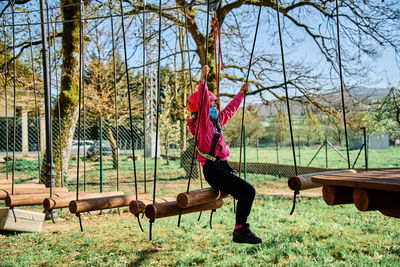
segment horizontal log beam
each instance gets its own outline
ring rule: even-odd
[[[225,198],[229,196],[229,194],[221,192],[221,191],[213,189],[214,188],[207,188],[184,193],[179,193],[176,199],[178,204],[180,208],[186,208],[214,201],[220,199]]]
[[[129,205],[129,209],[132,214],[137,215],[144,212],[147,205],[153,204],[153,199],[152,199],[148,198],[150,199],[135,200],[131,201]],[[161,203],[168,202],[176,200],[176,197],[166,197],[162,198],[156,198],[155,201],[157,203]]]
[[[38,194],[48,194],[48,196],[50,192],[50,188],[14,188],[13,196],[14,195],[19,195]],[[0,199],[5,199],[7,195],[11,195],[12,191],[11,189],[0,189]],[[56,187],[58,188],[53,188],[52,191],[54,193],[59,193],[68,192],[68,189],[64,187]]]
[[[395,192],[379,190],[368,189],[356,188],[353,193],[353,199],[354,203],[358,210],[362,211],[381,210],[387,210],[400,208],[400,192]]]
[[[17,188],[45,188],[45,185],[43,184],[14,184],[14,189]],[[12,188],[12,185],[10,184],[0,184],[0,189],[9,190],[13,189]]]
[[[181,210],[183,215],[188,213],[208,210],[212,210],[220,208],[223,206],[223,201],[224,200],[220,199],[215,201],[183,209],[180,208],[176,201],[161,203],[153,204],[146,206],[145,213],[146,217],[153,220],[159,218],[174,216],[178,215]]]
[[[400,218],[400,208],[396,209],[382,210],[379,210],[383,215],[391,217]]]
[[[324,201],[329,205],[334,205],[349,204],[353,203],[353,188],[349,187],[345,187],[328,185],[324,185],[322,191]]]
[[[0,180],[0,184],[12,184],[12,180],[11,179],[9,180]]]
[[[74,192],[73,194],[69,196],[57,197],[49,198],[45,198],[43,202],[43,206],[45,210],[50,210],[60,208],[64,208],[69,207],[69,203],[72,201],[76,200],[76,193]],[[80,192],[79,195],[79,199],[83,199],[94,198],[112,196],[124,195],[125,194],[121,191],[117,191],[113,192],[96,193],[84,192]]]
[[[136,194],[130,194],[126,195],[111,196],[77,200],[71,201],[69,205],[69,209],[71,213],[76,213],[92,211],[97,210],[101,210],[120,207],[129,206],[129,204],[132,200],[136,200]],[[139,194],[139,199],[144,198],[151,198],[150,194]]]
[[[315,188],[323,186],[320,184],[314,183],[312,182],[312,178],[313,176],[322,175],[337,174],[344,173],[356,173],[356,171],[354,170],[334,170],[336,171],[331,171],[312,173],[290,177],[288,180],[288,185],[291,190],[296,191],[300,191]]]
[[[27,195],[10,195],[6,196],[5,201],[5,205],[9,207],[23,206],[42,205],[44,200],[49,197],[49,194],[29,194]],[[54,193],[54,197],[63,197],[72,196],[75,194],[72,192],[65,192],[63,193]]]

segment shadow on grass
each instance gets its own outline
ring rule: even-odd
[[[156,249],[145,249],[147,250],[142,250],[135,255],[137,255],[137,259],[131,262],[128,266],[142,266],[142,263],[149,258],[149,256],[158,252],[160,251]]]
[[[21,232],[12,231],[8,231],[0,230],[0,235],[7,236],[13,236],[21,234]]]

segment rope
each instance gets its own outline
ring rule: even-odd
[[[82,36],[83,32],[82,27],[82,0],[80,2],[80,18],[79,39],[79,90],[78,111],[78,154],[79,156],[80,145],[80,141],[81,121],[81,110],[82,90]],[[78,155],[77,162],[77,183],[76,196],[76,200],[80,199],[79,198],[79,168],[80,164],[79,163],[80,159]],[[80,214],[78,212],[77,214],[81,227],[81,231],[83,231],[82,227],[81,218]]]
[[[348,165],[348,169],[350,169],[350,159],[349,152],[348,135],[346,119],[345,103],[344,96],[344,84],[342,71],[341,50],[340,38],[339,25],[339,11],[338,0],[336,0],[336,14],[337,36],[338,50],[339,70],[340,81],[341,93],[342,110],[343,114],[343,119],[345,135],[346,145],[347,161]]]
[[[288,118],[290,131],[291,141],[292,150],[294,165],[295,175],[297,176],[298,174],[296,157],[293,133],[293,129],[292,125],[290,108],[290,104],[287,85],[286,71],[285,64],[282,37],[280,20],[279,7],[279,0],[276,0],[277,10],[278,31],[279,33],[280,45],[282,64],[283,73],[285,90],[287,107],[288,113]],[[295,207],[296,200],[296,196],[299,192],[295,191],[294,193],[293,204],[292,211],[291,209],[290,215],[292,215],[294,211]]]
[[[137,180],[136,168],[135,151],[134,141],[133,134],[133,121],[132,114],[131,97],[131,93],[129,76],[128,65],[128,61],[126,43],[126,38],[124,22],[124,13],[122,0],[120,0],[121,16],[121,25],[123,36],[124,59],[125,61],[125,72],[126,76],[128,93],[129,113],[130,129],[131,133],[131,137],[132,155],[133,159],[134,179],[134,185],[135,189],[136,199],[138,199]]]
[[[213,29],[214,47],[214,59],[215,63],[216,79],[216,85],[217,97],[219,100],[219,76],[220,70],[224,70],[224,64],[222,58],[221,45],[220,30],[219,23],[217,17],[216,12],[214,12],[214,16],[212,20],[211,25]],[[217,45],[216,43],[218,37],[219,45],[219,56],[218,58],[217,51]],[[219,119],[220,117],[220,103],[218,103]],[[217,30],[217,35],[216,32],[216,28]],[[221,65],[220,63],[221,60]]]
[[[144,11],[143,13],[143,30],[142,34],[143,42],[143,74],[142,72],[143,80],[143,150],[144,168],[143,166],[144,172],[144,191],[146,194],[147,190],[147,174],[146,167],[147,169],[146,160],[146,152],[147,154],[146,147],[146,113],[145,115],[146,107],[146,100],[147,102],[146,95],[147,84],[146,69],[146,44],[145,42],[146,38],[145,33],[146,35],[146,16]],[[144,0],[143,3],[143,10],[145,10],[146,1]]]
[[[58,76],[57,65],[57,59],[55,47],[55,39],[53,43],[54,55],[54,61],[56,72],[55,70],[56,86],[56,93],[59,97]],[[58,112],[58,116],[59,128],[58,126],[59,143],[61,144],[61,139],[62,141],[61,128],[61,112],[60,101],[58,96],[57,99]],[[64,186],[63,161],[63,153],[60,153],[60,167],[61,171],[60,175],[61,179],[61,186]],[[54,23],[53,26],[53,36],[55,36],[56,30],[56,23]],[[62,146],[60,144],[60,149],[61,147]]]
[[[37,138],[38,168],[38,177],[40,181],[40,146],[41,148],[40,141],[40,126],[38,110],[37,99],[36,79],[35,75],[34,60],[33,54],[32,37],[31,28],[29,25],[28,29],[29,37],[30,48],[30,52],[32,71],[33,86],[34,92],[34,96],[35,116],[36,122]],[[28,16],[28,26],[30,22],[30,16]]]
[[[14,114],[13,115],[13,151],[12,170],[12,189],[11,193],[13,196],[14,192],[15,168],[15,157],[16,137],[16,70],[15,49],[15,28],[14,23],[15,25],[14,7],[15,1],[11,1],[12,9],[12,25],[13,23],[12,32],[12,41],[13,59],[14,57],[13,66],[13,94],[14,92],[13,105],[14,103],[13,110]]]
[[[252,60],[254,52],[257,37],[261,13],[263,2],[263,0],[262,0],[260,4],[257,20],[256,28],[253,41],[252,50],[250,56],[249,65],[246,77],[245,83],[247,84],[249,77],[252,64]],[[240,156],[239,163],[239,177],[241,177],[241,163],[242,157],[243,137],[243,130],[245,114],[246,100],[246,94],[244,95],[242,111],[241,130],[240,145],[240,149],[239,158]]]
[[[156,106],[157,110],[156,115],[156,132],[155,151],[154,172],[153,194],[153,204],[155,204],[156,194],[157,169],[157,162],[158,146],[159,124],[160,102],[161,80],[161,64],[160,66],[161,58],[161,32],[162,26],[161,28],[162,13],[161,9],[162,5],[162,1],[160,0],[159,1],[159,17],[158,34],[159,32],[158,41],[158,50],[157,83],[157,101]],[[154,221],[155,220],[151,220],[150,223],[150,241],[151,239],[152,225]]]
[[[203,108],[204,97],[205,93],[205,89],[207,85],[207,74],[204,80],[204,88],[202,94],[202,98],[200,108],[199,110],[198,121],[195,134],[194,141],[193,151],[191,163],[188,180],[187,191],[188,193],[190,190],[190,186],[193,170],[193,162],[195,161],[196,153],[197,141],[200,124],[202,108]],[[207,0],[207,12],[206,33],[206,47],[205,62],[204,66],[208,64],[208,51],[209,31],[209,20],[210,4],[210,0]],[[180,210],[178,218],[178,227],[179,227],[182,214],[182,210]]]
[[[7,86],[7,78],[8,78],[7,74],[9,74],[8,70],[8,66],[7,61],[8,63],[7,54],[7,33],[5,25],[6,21],[4,19],[3,23],[4,41],[4,63],[5,83],[4,87],[5,97],[5,106],[6,126],[6,179],[7,181],[9,177],[8,172],[8,158],[9,158],[8,154],[9,146],[8,148],[9,138],[9,133],[8,112],[7,103],[8,105]]]
[[[47,30],[48,36],[47,34],[48,50],[48,58],[49,66],[48,64],[49,78],[49,92],[50,96],[49,101],[51,106],[51,98],[52,100],[51,93],[51,53],[51,49],[50,30],[50,24],[48,3],[47,0],[45,4],[46,8],[46,12],[47,20],[49,23],[45,24],[47,25]],[[49,195],[51,199],[52,196],[53,186],[54,184],[52,180],[50,183],[50,191]],[[52,177],[52,169],[50,166],[50,177]]]
[[[115,94],[114,94],[115,116],[116,137],[117,141],[116,140],[117,146],[117,151],[116,155],[117,167],[116,174],[117,172],[117,191],[119,191],[119,147],[118,142],[119,138],[118,119],[119,118],[118,113],[117,91],[116,78],[116,72],[115,51],[115,44],[114,29],[114,25],[112,13],[112,0],[109,1],[110,20],[111,26],[110,24],[111,29],[112,43],[112,47],[113,67],[113,87]]]

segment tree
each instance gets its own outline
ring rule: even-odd
[[[381,127],[383,131],[388,132],[392,140],[400,139],[400,89],[395,87],[391,86],[387,94],[380,100],[374,100],[375,106],[372,110],[372,115],[374,119]]]

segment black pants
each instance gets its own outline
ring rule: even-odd
[[[232,171],[233,171],[227,161],[219,161],[214,162],[209,160],[208,159],[203,167],[203,172],[206,180],[212,188],[223,191],[222,192],[231,194],[237,201],[236,224],[242,225],[246,224],[248,215],[249,216],[255,195],[255,190],[253,186],[247,182],[233,174]]]

